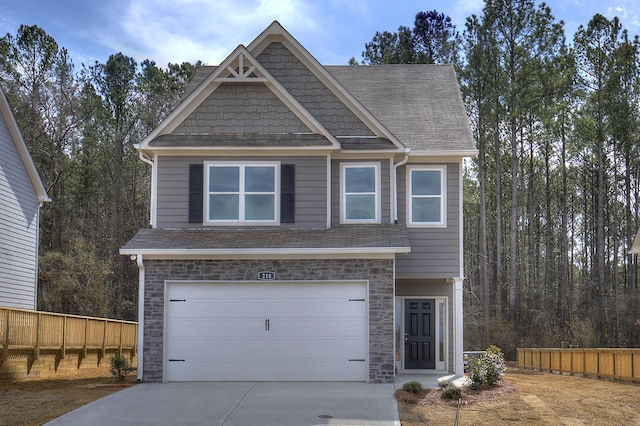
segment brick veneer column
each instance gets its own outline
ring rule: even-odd
[[[163,365],[164,288],[166,280],[184,280],[205,281],[209,280],[248,281],[256,281],[258,271],[267,270],[275,271],[278,280],[369,280],[369,381],[374,382],[392,382],[394,377],[393,346],[394,332],[393,315],[394,305],[393,260],[354,259],[338,260],[327,259],[320,260],[145,260],[146,281],[145,285],[144,363],[143,382],[161,382]]]

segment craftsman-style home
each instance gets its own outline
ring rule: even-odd
[[[423,371],[463,373],[463,315],[462,160],[477,153],[452,65],[323,66],[276,21],[246,47],[241,45],[218,66],[200,68],[179,106],[137,146],[141,159],[152,168],[150,228],[140,230],[120,251],[136,260],[140,271],[140,334],[139,379],[146,381],[355,381],[390,382],[397,373]]]

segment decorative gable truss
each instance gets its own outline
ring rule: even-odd
[[[149,147],[149,143],[162,136],[170,134],[176,130],[199,106],[223,84],[245,83],[243,84],[264,84],[309,130],[308,134],[320,135],[330,142],[330,148],[339,149],[340,145],[337,139],[282,86],[259,62],[244,46],[240,45],[231,55],[206,78],[201,82],[195,90],[186,97],[162,123],[136,147],[143,151]],[[324,150],[328,146],[322,146]]]
[[[269,82],[269,80],[263,73],[258,70],[251,57],[247,57],[243,51],[240,51],[230,64],[226,66],[226,70],[230,73],[227,77],[221,76],[215,79],[215,81],[220,82],[226,81],[231,82],[245,81],[248,82]]]

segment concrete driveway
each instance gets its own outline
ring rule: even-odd
[[[327,382],[300,383],[284,382],[190,382],[186,383],[140,384],[123,390],[86,405],[48,423],[51,426],[62,426],[167,425],[271,426],[354,425],[400,426],[397,403],[394,397],[394,384],[382,384]]]

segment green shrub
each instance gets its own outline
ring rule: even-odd
[[[461,389],[456,386],[455,384],[448,380],[446,380],[439,383],[439,385],[442,391],[442,397],[448,399],[459,399],[462,394]]]
[[[416,381],[412,381],[404,384],[402,388],[403,388],[403,390],[409,393],[417,394],[421,392],[423,388],[421,383]]]
[[[133,371],[135,368],[131,364],[129,360],[122,355],[116,352],[110,359],[110,370],[113,377],[122,380],[127,376],[129,372]]]
[[[500,348],[492,345],[478,358],[470,359],[468,369],[469,378],[471,382],[470,387],[477,390],[480,386],[485,385],[494,386],[501,380],[506,370],[506,366],[504,360],[504,355]]]

